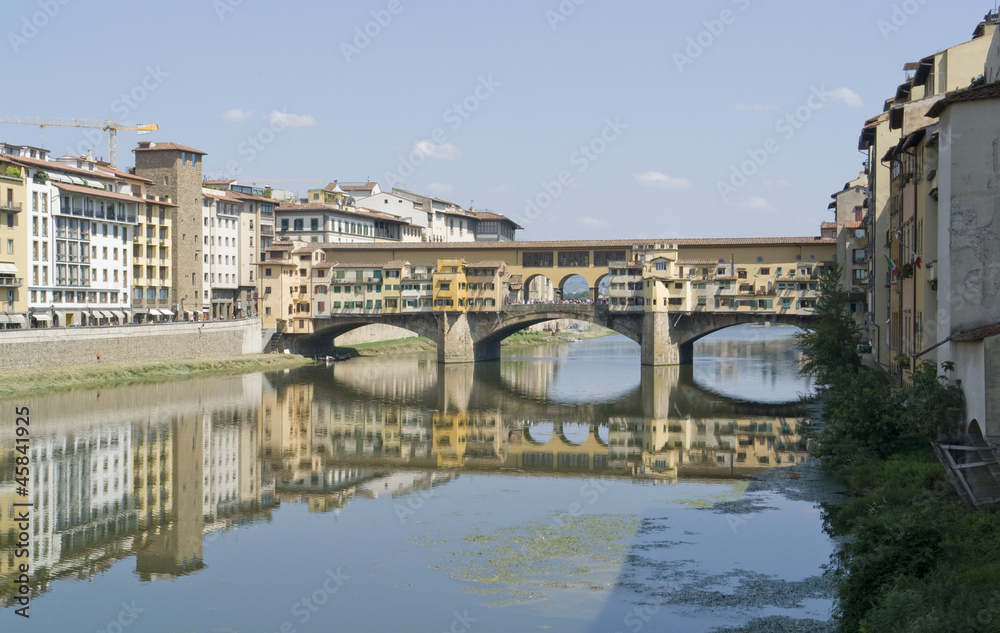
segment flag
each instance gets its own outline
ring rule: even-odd
[[[921,268],[921,257],[914,251],[910,248],[913,259],[912,263],[915,268]]]
[[[898,269],[895,263],[894,263],[886,252],[885,256],[889,270],[893,276],[898,275]]]

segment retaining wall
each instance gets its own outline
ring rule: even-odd
[[[0,330],[0,371],[94,364],[98,362],[149,362],[220,357],[229,357],[261,352],[262,346],[261,322],[258,318],[230,321],[165,323],[161,324],[95,327],[45,328],[19,330]]]

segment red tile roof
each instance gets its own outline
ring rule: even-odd
[[[102,190],[90,187],[73,185],[52,181],[51,184],[62,190],[104,198],[112,199],[137,203],[143,203],[148,202],[156,204],[169,204],[167,203],[155,203],[152,201],[148,201],[141,197]]]
[[[864,222],[858,221],[844,222],[844,228],[852,229],[861,228]]]
[[[983,100],[1000,98],[1000,82],[970,88],[953,92],[947,95],[942,99],[934,104],[928,111],[925,116],[931,118],[939,117],[944,111],[948,107],[953,104],[976,100]]]
[[[970,330],[965,331],[952,336],[950,340],[960,342],[972,342],[979,341],[992,336],[1000,335],[1000,321],[993,324]]]
[[[149,146],[145,147],[141,144],[138,148],[133,149],[134,152],[145,151],[165,151],[169,150],[176,151],[183,151],[202,155],[206,155],[206,153],[189,147],[170,142],[164,142],[156,143],[150,142]]]

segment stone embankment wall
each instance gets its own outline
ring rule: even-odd
[[[261,352],[262,344],[261,323],[259,319],[242,319],[233,321],[227,321],[98,327],[46,328],[19,330],[0,330],[0,371],[91,365],[98,363],[147,362],[236,356]]]

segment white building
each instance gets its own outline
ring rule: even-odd
[[[30,222],[30,245],[29,308],[34,326],[121,323],[129,321],[129,252],[141,198],[131,195],[131,186],[114,174],[95,165],[78,168],[50,160],[44,150],[21,148],[23,154],[11,160],[28,169],[27,190]]]
[[[240,279],[240,250],[241,218],[244,206],[243,202],[227,192],[206,188],[202,189],[202,227],[203,253],[201,310],[204,318],[223,319],[233,319],[242,309],[242,300],[239,293]]]

